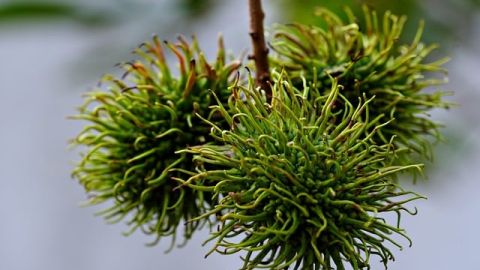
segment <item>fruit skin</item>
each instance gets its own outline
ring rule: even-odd
[[[429,111],[438,108],[449,108],[451,104],[442,100],[446,93],[428,89],[446,83],[446,70],[441,66],[449,59],[445,58],[430,63],[428,58],[437,45],[425,45],[420,41],[425,24],[421,23],[411,44],[401,44],[399,40],[406,20],[405,16],[398,17],[387,11],[382,18],[365,7],[362,25],[348,8],[346,13],[349,20],[345,21],[327,9],[320,8],[315,11],[325,22],[324,27],[298,24],[276,27],[272,36],[271,45],[273,49],[272,66],[285,69],[296,87],[301,87],[303,78],[306,78],[308,85],[319,90],[329,89],[331,84],[330,76],[334,76],[345,89],[341,93],[356,107],[359,97],[364,93],[369,97],[376,96],[370,106],[370,114],[372,118],[380,117],[384,121],[395,119],[372,138],[379,142],[388,143],[391,136],[396,136],[395,146],[399,147],[406,146],[409,150],[398,156],[397,164],[408,164],[417,159],[432,159],[431,144],[441,138],[439,130],[440,125],[430,118]]]
[[[172,248],[175,241],[178,226],[183,227],[183,238],[189,239],[195,230],[206,221],[191,222],[183,226],[183,222],[203,213],[210,203],[209,196],[205,197],[202,192],[179,186],[172,178],[182,175],[182,170],[191,170],[193,166],[190,155],[186,153],[176,154],[175,152],[188,146],[207,142],[210,127],[198,118],[197,114],[209,119],[215,118],[208,107],[216,102],[210,93],[215,93],[219,100],[227,100],[230,93],[228,86],[233,79],[232,75],[241,64],[237,61],[226,63],[223,42],[220,36],[217,60],[212,64],[207,62],[195,39],[189,45],[182,36],[176,45],[165,41],[165,45],[178,59],[179,75],[174,75],[167,64],[161,42],[155,36],[152,41],[143,44],[134,51],[140,59],[121,65],[126,72],[120,79],[108,74],[100,83],[108,86],[106,90],[95,90],[86,95],[85,102],[79,109],[79,114],[72,118],[87,121],[86,126],[72,142],[82,150],[82,159],[73,171],[73,175],[84,187],[90,198],[89,203],[94,204],[109,202],[112,206],[100,213],[111,223],[126,219],[131,228],[127,235],[139,228],[146,233],[156,235],[155,244],[163,236],[172,236]]]
[[[212,123],[212,135],[218,143],[195,146],[179,152],[194,154],[198,173],[187,179],[178,181],[194,189],[212,192],[217,203],[211,210],[193,221],[216,215],[221,224],[208,241],[216,241],[211,252],[226,254],[246,252],[242,269],[266,268],[271,269],[345,269],[346,264],[356,269],[368,268],[370,255],[378,255],[385,264],[394,257],[388,245],[400,246],[389,235],[397,233],[410,241],[402,229],[388,224],[382,215],[386,213],[397,213],[399,221],[402,210],[414,214],[403,205],[421,196],[401,189],[390,179],[398,172],[413,169],[420,169],[421,165],[397,166],[391,164],[396,153],[391,142],[378,144],[372,138],[391,123],[381,123],[379,119],[370,117],[370,107],[375,98],[363,98],[356,108],[342,95],[342,87],[332,78],[330,93],[326,95],[306,85],[300,89],[295,89],[285,74],[275,73],[270,103],[263,93],[254,89],[252,82],[249,87],[236,86],[227,107],[219,103],[216,108],[231,127],[226,130]],[[336,106],[341,99],[346,106]]]

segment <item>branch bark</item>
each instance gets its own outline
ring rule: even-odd
[[[265,15],[262,9],[261,0],[249,0],[250,26],[250,34],[252,42],[253,51],[253,55],[250,55],[249,58],[254,60],[256,68],[256,83],[259,87],[265,91],[268,97],[271,97],[271,82],[268,59],[268,49],[265,40],[263,22]]]

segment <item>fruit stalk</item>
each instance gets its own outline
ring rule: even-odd
[[[253,60],[254,60],[256,69],[256,82],[257,86],[267,92],[267,96],[271,96],[270,75],[268,59],[268,49],[265,40],[263,22],[265,15],[262,9],[261,0],[249,0],[250,28],[250,34],[252,42],[253,54],[248,57]]]

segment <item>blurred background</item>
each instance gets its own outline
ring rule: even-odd
[[[169,242],[165,241],[152,248],[143,246],[151,239],[139,233],[126,238],[120,234],[128,228],[123,224],[109,225],[93,215],[99,208],[82,208],[78,205],[86,199],[82,187],[69,177],[77,158],[76,152],[67,149],[68,140],[80,131],[83,123],[66,119],[82,101],[81,94],[93,87],[103,73],[116,73],[115,64],[132,58],[131,50],[154,33],[165,39],[174,39],[179,32],[189,36],[196,32],[202,46],[211,57],[215,51],[217,33],[223,32],[227,48],[236,54],[249,48],[247,1],[229,0],[70,0],[56,1],[34,0],[0,0],[0,270],[15,270],[176,269],[237,269],[240,264],[238,257],[214,255],[204,260],[208,247],[201,248],[200,244],[208,232],[200,233],[184,248],[165,255]],[[414,241],[414,247],[395,252],[397,260],[388,267],[393,270],[416,269],[478,269],[478,247],[480,243],[480,195],[480,142],[476,140],[480,132],[477,110],[480,99],[480,0],[323,1],[319,0],[265,0],[266,24],[293,22],[316,23],[312,13],[315,6],[322,5],[338,10],[345,4],[357,10],[363,2],[380,10],[390,9],[395,13],[409,15],[406,39],[411,38],[419,19],[424,17],[427,22],[425,41],[442,44],[437,55],[450,55],[452,59],[448,64],[450,83],[442,88],[456,92],[449,100],[460,105],[449,111],[434,111],[433,117],[447,126],[443,130],[449,143],[437,146],[435,164],[427,164],[429,179],[409,187],[430,199],[415,203],[419,210],[418,216],[402,218],[402,223]],[[372,269],[384,269],[378,262]]]

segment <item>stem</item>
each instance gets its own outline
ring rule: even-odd
[[[253,60],[254,60],[256,68],[256,84],[262,89],[266,91],[267,97],[271,97],[271,81],[269,69],[268,56],[268,49],[265,42],[263,23],[265,15],[262,9],[261,0],[249,0],[250,26],[250,34],[252,42],[253,50],[253,54],[248,57]]]

